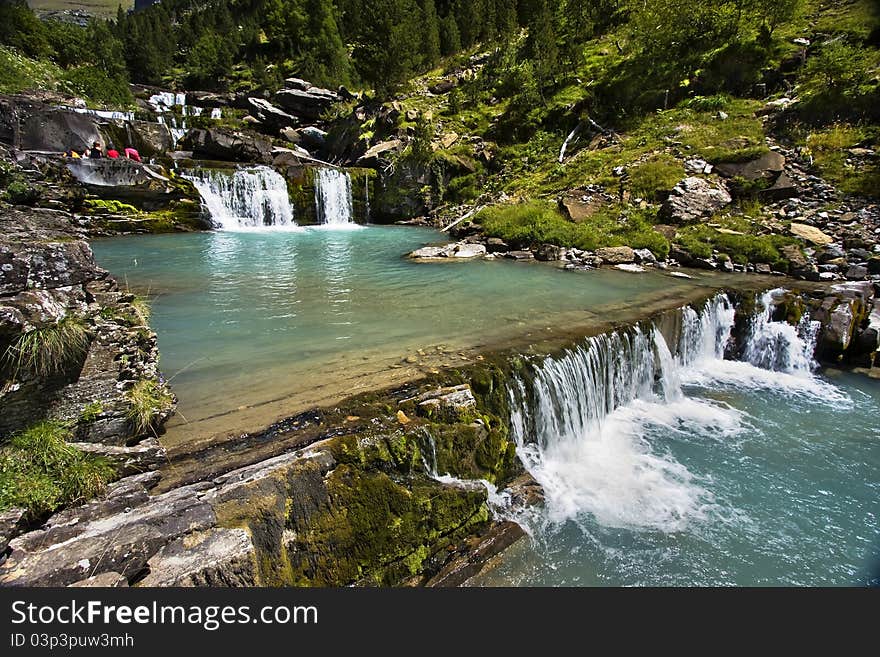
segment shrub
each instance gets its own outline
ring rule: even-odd
[[[72,364],[77,362],[85,355],[90,343],[91,335],[85,321],[81,318],[69,315],[52,325],[35,329],[22,334],[7,350],[4,359],[6,365],[11,365],[15,377],[23,369],[38,377],[45,378],[59,374]]]
[[[634,195],[651,201],[658,200],[662,195],[673,187],[686,175],[683,165],[671,155],[659,154],[630,170],[630,189]]]
[[[70,88],[79,94],[98,103],[120,107],[132,105],[133,99],[127,82],[123,76],[112,77],[99,66],[83,66],[63,72],[62,78]]]
[[[16,507],[24,507],[31,518],[36,518],[56,510],[62,506],[81,502],[101,493],[114,474],[114,470],[106,459],[86,454],[66,442],[71,436],[70,429],[57,421],[45,421],[14,435],[7,444],[0,447],[0,510]]]
[[[8,184],[4,197],[8,202],[14,205],[32,205],[38,200],[39,196],[38,191],[22,180],[14,180]]]

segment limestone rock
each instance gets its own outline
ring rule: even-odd
[[[618,247],[610,247],[600,248],[596,250],[596,256],[602,259],[603,263],[613,265],[626,264],[630,264],[634,262],[636,257],[633,249],[627,246],[622,246]]]
[[[458,386],[448,387],[426,392],[412,400],[405,400],[415,402],[421,414],[441,419],[448,422],[456,422],[464,418],[470,411],[476,407],[476,400],[469,385],[464,384]]]
[[[851,302],[845,302],[837,304],[832,311],[828,321],[825,325],[822,338],[825,345],[832,350],[838,352],[846,351],[849,347],[853,336],[854,330],[853,322],[854,318],[853,308]]]
[[[834,238],[823,232],[819,229],[809,225],[801,223],[793,222],[790,227],[790,232],[795,236],[819,246],[823,246],[828,245],[834,242]]]
[[[20,508],[13,508],[0,513],[0,557],[4,553],[10,541],[18,532],[25,514],[25,510]]]
[[[760,157],[751,161],[739,163],[723,163],[716,165],[715,169],[722,175],[728,178],[741,178],[749,181],[766,180],[775,180],[784,169],[786,161],[783,155],[774,151],[770,151]]]
[[[250,162],[267,163],[271,162],[272,145],[269,140],[247,132],[222,130],[218,129],[195,129],[188,132],[180,143],[180,147],[185,150],[192,151],[194,158],[235,162]]]
[[[280,130],[284,128],[296,126],[299,122],[297,118],[289,114],[266,100],[261,98],[250,97],[247,99],[252,115],[256,118],[263,124],[273,130]]]
[[[181,587],[204,586],[256,586],[255,549],[249,533],[243,529],[231,529],[215,528],[207,531],[190,534],[167,544],[146,563],[150,572],[137,586],[172,586]]]
[[[317,87],[309,86],[305,89],[301,89],[302,85],[298,88],[290,88],[279,90],[275,95],[275,102],[288,112],[298,117],[308,120],[314,120],[318,119],[335,104],[341,101],[341,97],[335,92]]]
[[[712,214],[728,205],[733,201],[727,190],[713,184],[703,178],[691,177],[683,180],[674,187],[666,201],[661,205],[660,216],[677,223],[684,223],[691,222]]]
[[[562,249],[558,246],[550,244],[544,244],[537,249],[535,253],[535,259],[546,262],[554,262],[560,260],[561,258]]]
[[[70,587],[101,588],[113,588],[128,587],[128,581],[122,574],[115,572],[106,572],[99,575],[93,576],[69,585]]]
[[[382,155],[399,149],[401,145],[401,140],[393,139],[376,144],[368,149],[357,161],[357,166],[362,167],[366,167],[375,166]]]

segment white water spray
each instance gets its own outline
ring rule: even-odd
[[[332,168],[320,168],[316,171],[315,180],[315,201],[319,223],[327,226],[338,227],[349,227],[354,226],[351,181],[349,174],[343,170]]]
[[[531,378],[515,381],[510,389],[512,433],[525,466],[544,488],[546,505],[544,521],[555,525],[569,521],[582,523],[587,516],[605,527],[674,532],[716,516],[720,510],[709,487],[711,481],[695,476],[664,447],[650,442],[651,428],[662,427],[667,435],[695,431],[707,440],[729,440],[745,430],[745,414],[722,402],[687,395],[682,386],[699,385],[771,389],[775,392],[844,401],[835,387],[809,374],[812,342],[799,335],[797,329],[771,321],[770,310],[755,318],[745,351],[748,362],[725,361],[724,356],[734,323],[734,307],[726,296],[720,294],[698,311],[688,307],[682,309],[679,344],[670,346],[658,329],[633,328],[594,337],[558,357],[548,358],[535,367]],[[760,367],[784,364],[787,371],[777,372]]]
[[[231,174],[227,172],[210,170],[196,170],[185,173],[184,177],[192,181],[199,192],[214,224],[221,230],[235,230],[265,227],[291,228],[296,226],[293,209],[290,203],[286,180],[270,167],[259,166],[238,170]]]

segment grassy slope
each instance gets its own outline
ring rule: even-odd
[[[525,203],[519,213],[484,214],[482,220],[493,235],[514,239],[531,234],[535,242],[548,241],[586,248],[623,243],[646,246],[657,242],[648,220],[652,202],[684,176],[683,160],[698,156],[712,162],[749,159],[766,151],[764,123],[754,115],[764,101],[719,97],[699,99],[643,116],[618,117],[610,126],[619,134],[619,139],[587,149],[580,142],[562,165],[557,160],[562,141],[579,119],[567,110],[586,98],[586,88],[607,76],[624,58],[613,45],[614,34],[587,44],[584,64],[577,74],[578,81],[562,87],[528,116],[541,125],[529,140],[498,145],[501,172],[461,186],[454,180],[449,188],[470,190],[474,197],[488,191],[483,199],[503,193],[515,201],[543,198],[552,199],[564,191],[596,183],[617,195],[620,182],[612,170],[625,165],[628,175],[624,183],[627,198],[645,202],[613,206],[596,216],[588,225],[572,229],[558,216],[554,219],[551,203],[543,209]],[[739,261],[783,263],[778,249],[790,240],[768,234],[759,204],[745,200],[700,226],[682,227],[676,240],[703,258],[714,249]],[[797,145],[809,146],[821,174],[848,192],[876,195],[880,188],[877,167],[869,164],[855,168],[847,164],[846,149],[856,146],[880,148],[878,127],[828,124],[797,129],[791,135]],[[809,0],[801,17],[779,29],[776,62],[799,51],[791,39],[820,32],[863,41],[878,23],[880,3],[869,0],[831,3]],[[470,103],[462,92],[458,112],[450,111],[448,95],[433,97],[415,93],[401,99],[401,107],[431,114],[440,134],[478,135],[489,139],[508,109],[508,101]],[[415,81],[414,87],[425,87],[444,73],[438,69]],[[449,154],[468,150],[459,143]],[[719,109],[729,116],[719,120]],[[871,58],[877,52],[865,50]]]
[[[38,12],[65,10],[80,10],[97,17],[106,18],[115,17],[118,6],[122,6],[123,10],[131,9],[134,5],[134,0],[28,0],[29,6]]]

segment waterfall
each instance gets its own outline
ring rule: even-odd
[[[329,226],[337,227],[354,225],[351,183],[349,174],[343,170],[332,168],[320,168],[316,170],[315,181],[315,201],[319,223]]]
[[[848,403],[837,387],[810,374],[816,327],[806,319],[799,328],[772,321],[772,300],[779,290],[763,296],[763,308],[752,320],[741,363],[724,359],[734,324],[735,309],[726,295],[718,295],[699,309],[681,308],[678,342],[670,345],[656,326],[638,326],[589,338],[582,344],[529,366],[527,374],[514,380],[507,390],[511,404],[511,432],[524,465],[543,486],[546,498],[545,523],[556,524],[572,521],[580,523],[586,514],[605,527],[677,532],[718,512],[707,482],[689,472],[663,445],[653,445],[650,438],[662,426],[667,435],[696,428],[706,440],[731,440],[745,429],[743,413],[711,395],[693,395],[694,386],[711,390],[762,389],[774,394],[799,395],[804,399]]]
[[[814,355],[817,337],[821,324],[810,320],[809,314],[805,313],[797,327],[785,322],[773,322],[772,317],[774,300],[785,293],[781,288],[765,292],[759,300],[760,312],[751,319],[750,333],[743,356],[744,360],[759,368],[805,376],[809,376],[816,366]]]
[[[270,167],[258,166],[239,170],[233,173],[211,170],[192,170],[184,174],[185,178],[191,180],[198,190],[215,226],[222,230],[263,227],[295,227],[294,214],[290,203],[286,180]]]

